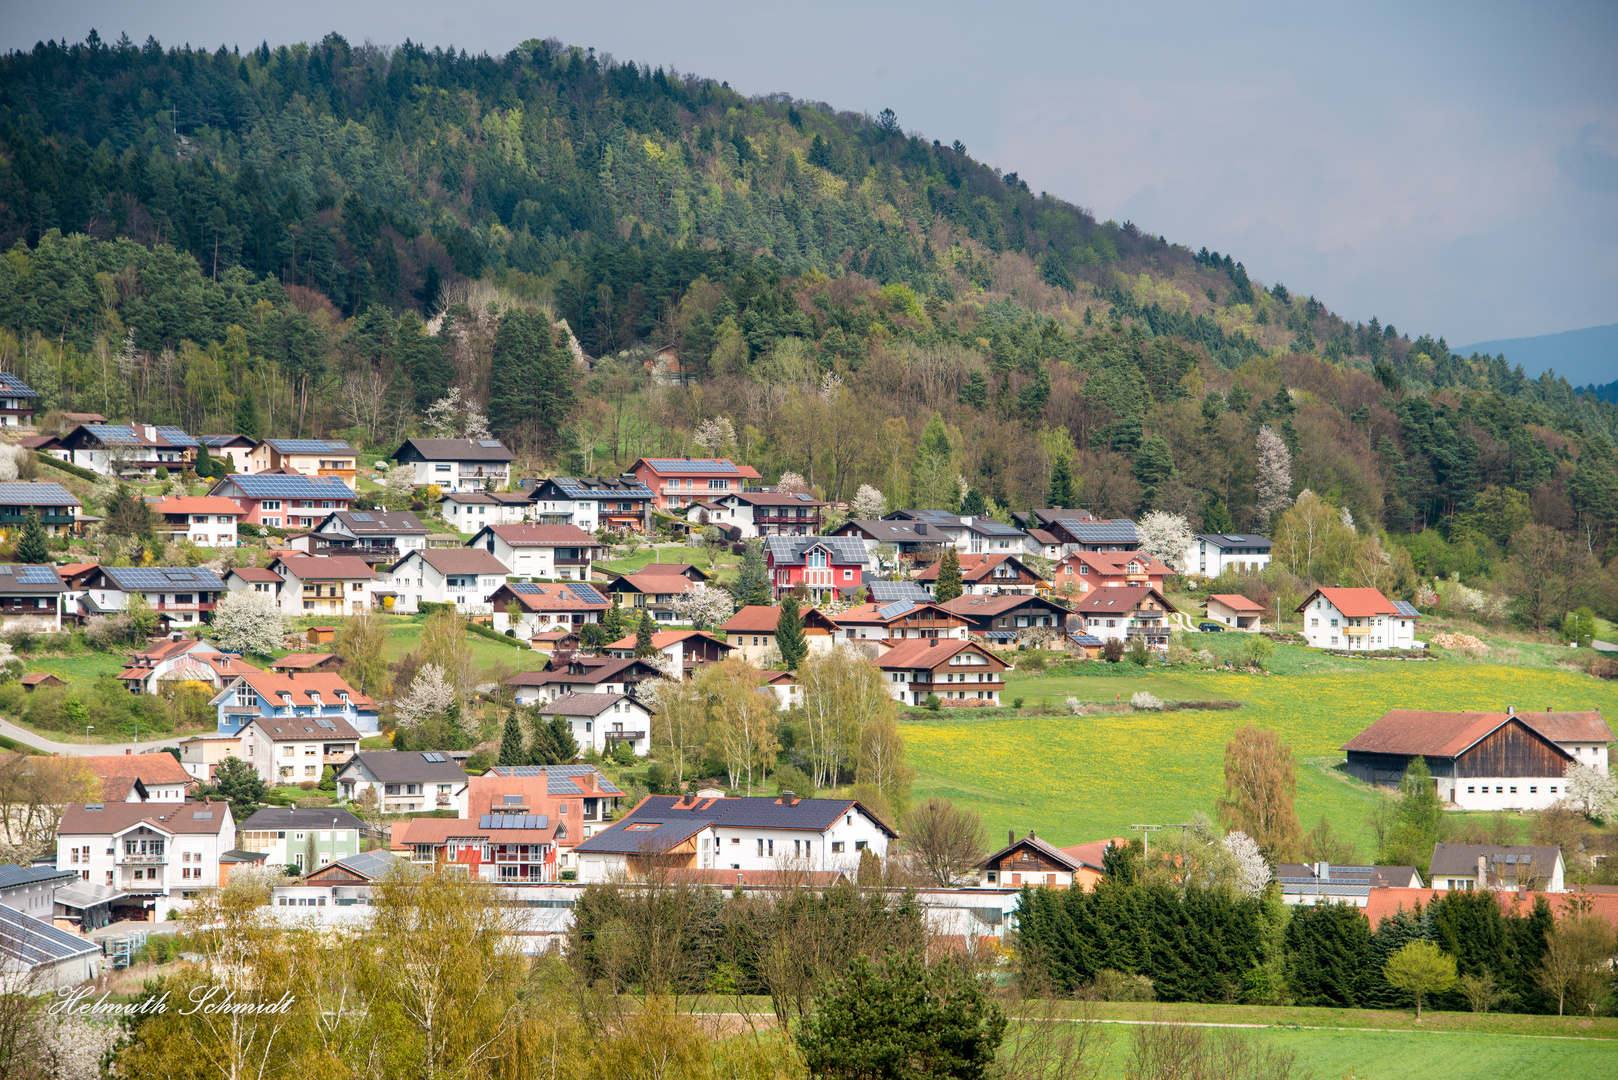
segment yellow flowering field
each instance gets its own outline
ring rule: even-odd
[[[992,843],[1014,828],[1065,845],[1126,834],[1130,824],[1185,822],[1197,810],[1210,814],[1222,789],[1223,750],[1230,733],[1249,722],[1275,730],[1300,759],[1297,810],[1306,831],[1324,814],[1369,857],[1373,854],[1365,818],[1374,797],[1367,788],[1328,768],[1342,759],[1340,746],[1390,709],[1501,710],[1513,703],[1521,712],[1599,708],[1609,717],[1618,715],[1618,685],[1563,671],[1441,663],[1366,663],[1349,671],[1272,675],[1219,671],[1143,672],[1139,678],[1059,678],[1013,674],[1003,698],[1025,697],[1028,708],[1046,702],[1054,714],[1028,718],[942,718],[902,724],[907,759],[917,770],[915,797],[945,796],[981,813]],[[1069,694],[1087,701],[1123,701],[1142,688],[1165,700],[1238,700],[1245,706],[1233,711],[1185,711],[1073,717],[1062,708]]]

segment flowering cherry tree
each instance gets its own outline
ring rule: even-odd
[[[1236,888],[1245,895],[1255,897],[1261,896],[1272,877],[1272,872],[1256,841],[1243,832],[1233,831],[1224,838],[1223,844],[1235,864]]]
[[[269,655],[279,648],[286,629],[286,620],[272,596],[267,593],[243,590],[228,592],[216,605],[212,626],[214,640],[222,651],[246,654]]]
[[[699,582],[684,594],[676,598],[672,606],[678,616],[691,623],[698,629],[707,629],[725,621],[735,610],[735,600],[730,591]]]

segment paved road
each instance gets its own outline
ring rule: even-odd
[[[140,753],[178,744],[178,738],[172,737],[154,741],[95,744],[60,743],[48,739],[8,721],[0,719],[0,734],[43,750],[58,754],[74,756],[105,755],[122,755],[128,749],[135,753]]]

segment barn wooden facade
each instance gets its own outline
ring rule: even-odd
[[[1359,780],[1383,787],[1397,787],[1415,756],[1424,757],[1440,797],[1464,809],[1535,809],[1549,805],[1565,794],[1565,769],[1579,759],[1534,725],[1535,714],[1497,713],[1438,713],[1395,710],[1345,745],[1345,772]]]

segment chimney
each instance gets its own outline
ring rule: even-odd
[[[1330,862],[1317,862],[1315,865],[1315,871],[1317,878],[1320,882],[1328,882],[1330,879]]]
[[[794,791],[788,790],[781,790],[781,800],[782,804],[790,806],[795,805],[797,799]]]
[[[132,756],[132,748],[126,748],[125,752],[126,756]]]
[[[1547,705],[1545,711],[1550,714],[1553,710],[1551,705]]]
[[[1507,708],[1508,715],[1515,715],[1515,705],[1508,705],[1508,710]]]
[[[934,637],[929,639],[929,647],[931,648],[936,647],[938,638]]]
[[[927,526],[925,522],[917,521],[915,524],[915,532],[918,536],[927,534]]]
[[[1008,829],[1008,846],[1014,845],[1016,841],[1015,833],[1014,829]]]
[[[1477,889],[1483,889],[1487,887],[1487,858],[1485,854],[1480,854],[1477,858]]]

